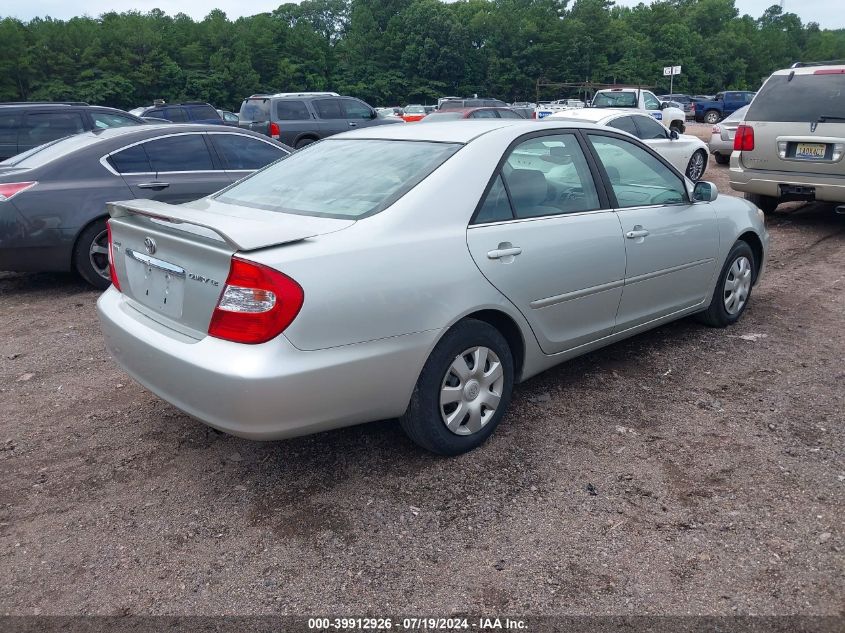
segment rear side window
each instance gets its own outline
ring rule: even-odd
[[[285,151],[278,147],[254,138],[235,134],[211,134],[210,138],[224,164],[224,168],[230,170],[254,170],[259,169],[287,155]]]
[[[0,115],[0,143],[9,143],[13,144],[17,142],[17,136],[18,132],[17,119],[17,115]]]
[[[153,172],[206,171],[214,170],[212,159],[202,135],[198,134],[172,136],[146,142],[144,146]]]
[[[477,119],[494,118],[498,118],[495,110],[478,110],[470,114],[470,118]]]
[[[144,117],[160,118],[164,118],[164,110],[160,109],[153,109],[155,110],[150,110],[143,114]]]
[[[763,86],[751,104],[746,116],[746,121],[813,122],[821,122],[822,117],[830,117],[841,124],[845,118],[845,74],[795,74],[790,82],[788,75],[773,75]]]
[[[139,144],[122,150],[111,155],[108,160],[115,170],[121,173],[149,173],[153,171],[151,167],[145,150],[143,144]]]
[[[270,121],[270,100],[265,98],[260,99],[247,99],[243,101],[239,113],[239,118],[243,121]]]
[[[498,114],[500,118],[507,119],[523,119],[518,113],[511,110],[498,110]]]
[[[284,100],[276,102],[276,120],[307,120],[311,118],[310,113],[306,105],[303,101],[291,101]]]
[[[19,142],[32,145],[39,145],[63,137],[80,133],[84,130],[82,118],[80,114],[72,112],[32,113],[27,115],[25,119],[25,128]]]
[[[319,116],[322,119],[341,119],[345,118],[342,106],[341,101],[337,99],[321,99],[314,102],[316,108]]]
[[[494,182],[483,203],[478,213],[474,223],[478,224],[485,223],[511,220],[513,215],[508,196],[503,184],[501,175],[499,175]]]
[[[217,120],[221,119],[220,115],[214,108],[209,105],[199,105],[195,106],[191,106],[189,110],[191,115],[192,120]]]
[[[173,107],[164,109],[164,118],[165,118],[173,122],[187,122],[188,118],[186,113],[183,108]]]
[[[609,126],[631,134],[635,136],[639,136],[639,131],[636,127],[632,117],[628,116],[624,116],[613,120],[608,123]]]

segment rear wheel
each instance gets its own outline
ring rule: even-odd
[[[779,204],[779,200],[775,197],[762,195],[760,194],[746,193],[744,197],[762,210],[767,215],[774,213]]]
[[[430,451],[442,455],[457,455],[476,448],[489,438],[504,415],[510,401],[514,377],[514,367],[511,352],[504,337],[488,323],[468,318],[457,324],[444,336],[431,353],[420,375],[407,410],[400,420],[401,427],[413,442]]]
[[[714,156],[715,159],[718,164],[725,165],[729,164],[730,160],[730,156],[719,153],[715,153]]]
[[[295,147],[295,149],[300,149],[315,142],[317,140],[313,138],[303,138],[296,142]]]
[[[73,254],[73,267],[84,280],[96,288],[102,290],[107,289],[111,282],[108,259],[108,241],[106,223],[106,219],[102,218],[92,223],[82,231],[77,240]]]
[[[707,156],[703,150],[697,150],[691,157],[686,170],[687,177],[695,183],[699,181],[703,176],[705,172],[707,164]]]
[[[724,327],[735,323],[741,316],[747,307],[756,273],[756,265],[753,253],[749,245],[743,241],[737,241],[732,248],[726,260],[707,310],[700,314],[701,321],[712,327]]]
[[[721,117],[717,110],[708,110],[704,115],[704,122],[710,124],[715,124],[719,122]]]

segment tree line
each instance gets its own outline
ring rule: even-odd
[[[477,0],[460,0],[448,4],[437,0],[305,0],[299,4],[282,4],[274,11],[231,21],[221,10],[213,10],[201,22],[181,13],[171,17],[160,11],[114,13],[63,20],[37,18],[24,22],[9,17],[0,20],[0,101],[31,100],[77,100],[129,109],[159,98],[171,101],[200,100],[236,110],[244,97],[255,92],[330,90],[359,97],[374,105],[436,102],[437,96],[477,94],[512,101],[533,101],[540,84],[583,82],[641,85],[668,93],[668,79],[661,74],[665,65],[682,65],[682,74],[674,79],[675,92],[710,93],[725,89],[756,89],[771,72],[799,60],[845,59],[845,30],[825,30],[773,5],[757,18],[739,13],[733,0],[665,0],[631,8],[615,6],[610,0]],[[540,98],[574,96],[574,89],[540,85]]]

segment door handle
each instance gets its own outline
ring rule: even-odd
[[[165,182],[148,182],[146,183],[141,183],[137,185],[138,188],[145,189],[163,189],[169,187],[169,183]]]
[[[492,250],[487,253],[487,257],[490,259],[496,259],[511,258],[521,254],[522,250],[520,247],[514,247],[509,244],[500,244],[498,249]]]
[[[357,127],[357,123],[355,122],[349,121],[348,124],[351,127]]]
[[[634,227],[634,229],[626,233],[625,237],[629,239],[634,239],[643,238],[649,235],[649,231],[644,229],[639,225]]]

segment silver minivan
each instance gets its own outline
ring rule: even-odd
[[[773,212],[781,202],[818,200],[836,203],[845,208],[845,69],[845,64],[808,64],[798,62],[788,69],[777,71],[767,80],[750,105],[743,124],[737,128],[730,163],[730,184],[736,190],[745,192],[746,197],[767,213]]]

